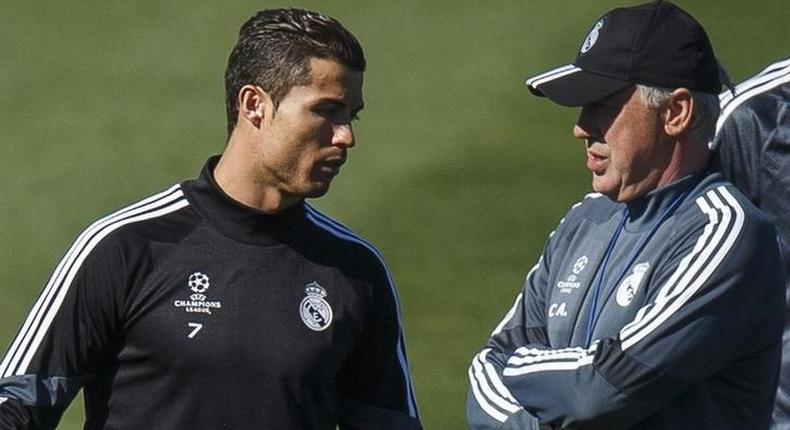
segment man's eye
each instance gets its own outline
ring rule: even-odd
[[[319,107],[314,109],[314,112],[320,115],[325,117],[329,117],[333,115],[335,110],[333,109],[335,108],[327,107]]]

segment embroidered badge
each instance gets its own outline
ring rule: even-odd
[[[580,50],[581,53],[583,54],[587,52],[594,46],[597,41],[599,37],[600,33],[599,33],[603,26],[605,21],[603,17],[596,23],[585,39]]]
[[[557,281],[556,287],[560,289],[561,293],[569,294],[581,287],[581,284],[578,279],[578,275],[586,268],[589,260],[587,256],[583,255],[576,260],[572,267],[572,273],[565,280]]]
[[[210,286],[210,280],[209,276],[201,272],[194,272],[187,278],[187,285],[192,292],[189,296],[189,300],[175,300],[173,305],[177,308],[184,308],[185,311],[191,313],[202,313],[210,315],[215,311],[221,308],[222,306],[220,301],[208,301],[206,293]]]
[[[325,299],[327,292],[318,282],[314,281],[305,286],[306,297],[301,302],[299,308],[300,315],[305,325],[312,330],[317,331],[322,331],[329,327],[333,319],[333,312],[331,307]]]
[[[645,274],[650,267],[649,263],[645,262],[636,265],[633,269],[631,274],[624,279],[618,288],[616,296],[616,303],[622,307],[626,307],[630,305],[638,290]]]
[[[584,256],[579,257],[574,264],[572,270],[575,275],[577,275],[582,271],[584,270],[588,262],[588,257],[583,255]]]

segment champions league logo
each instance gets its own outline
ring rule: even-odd
[[[584,270],[589,260],[587,256],[582,256],[577,259],[572,268],[573,274],[577,275],[582,271]]]
[[[209,276],[201,272],[193,272],[187,279],[187,285],[193,294],[189,295],[189,300],[175,300],[173,305],[177,308],[183,308],[186,312],[193,313],[201,313],[210,315],[215,311],[221,308],[221,301],[209,301],[204,293],[210,288],[210,280]]]
[[[208,276],[200,272],[195,272],[189,276],[188,281],[188,285],[193,292],[197,294],[202,294],[208,289],[210,285],[210,281]],[[204,298],[199,300],[204,300],[205,296],[202,297]]]
[[[562,280],[557,282],[556,286],[563,293],[569,294],[581,287],[581,283],[578,276],[586,267],[589,261],[588,256],[584,255],[576,260],[572,267],[572,273],[563,282]]]
[[[324,299],[327,295],[326,291],[318,282],[313,281],[305,286],[306,297],[301,302],[299,306],[300,315],[305,325],[312,330],[317,331],[323,331],[331,324],[333,317],[333,312],[328,302]]]

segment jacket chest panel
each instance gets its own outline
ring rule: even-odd
[[[320,381],[336,374],[344,359],[350,352],[357,337],[360,303],[353,284],[338,269],[313,263],[285,246],[263,247],[234,244],[196,246],[192,243],[188,252],[175,252],[154,263],[149,275],[134,289],[137,293],[129,307],[126,330],[126,345],[120,356],[121,364],[148,363],[146,369],[153,372],[194,374],[196,368],[206,372],[242,372],[249,376],[296,378],[314,377]]]
[[[633,257],[633,250],[642,235],[638,233],[622,233],[611,253],[602,277],[599,281],[608,243],[616,226],[616,219],[600,225],[583,223],[574,235],[564,245],[564,252],[552,262],[550,282],[551,290],[546,303],[546,317],[548,338],[552,347],[583,346],[588,331],[592,330],[593,338],[616,337],[620,329],[634,318],[638,309],[646,302],[647,292],[645,286],[648,282],[652,269],[647,249],[639,254],[630,266],[626,267]],[[595,314],[591,315],[594,306]]]

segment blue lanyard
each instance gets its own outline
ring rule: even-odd
[[[588,316],[588,321],[585,340],[585,346],[589,347],[592,340],[593,330],[601,313],[597,311],[600,293],[603,288],[603,280],[609,260],[613,252],[616,243],[622,231],[629,216],[630,212],[627,206],[623,210],[623,214],[620,222],[615,232],[610,240],[604,255],[601,268],[597,276],[593,294],[593,298]],[[685,191],[674,198],[668,207],[664,210],[659,218],[654,224],[646,235],[642,239],[628,260],[619,276],[615,279],[614,286],[618,285],[631,267],[641,252],[660,227],[672,214],[689,193],[696,182],[690,185]]]

